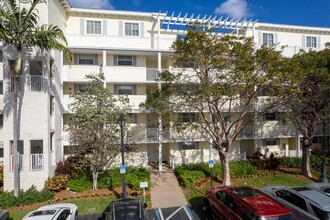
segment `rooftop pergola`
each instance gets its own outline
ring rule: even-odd
[[[154,14],[155,19],[159,18],[161,23],[161,29],[165,31],[175,30],[176,31],[185,31],[187,24],[197,22],[203,24],[208,24],[208,28],[215,28],[216,32],[225,33],[232,33],[240,29],[248,27],[253,27],[257,21],[250,20],[238,18],[231,18],[227,17],[225,18],[222,16],[218,18],[216,15],[212,15],[208,16],[209,15],[201,16],[199,13],[196,17],[195,14],[188,16],[188,12],[182,16],[181,12],[176,16],[174,12],[170,15],[168,15],[168,12],[164,13],[159,12],[159,13]]]

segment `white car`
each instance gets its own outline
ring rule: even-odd
[[[73,220],[77,220],[78,218],[78,208],[75,204],[69,203],[57,203],[59,204],[55,204],[43,206],[34,211],[29,212],[22,220]]]

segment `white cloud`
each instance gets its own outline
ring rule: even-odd
[[[114,9],[114,8],[111,4],[109,0],[69,0],[70,4],[74,7],[85,8],[102,9]]]
[[[225,2],[220,5],[215,9],[215,13],[218,14],[223,14],[228,16],[231,17],[241,18],[249,16],[250,13],[249,12],[248,4],[247,4],[246,0],[226,0]]]

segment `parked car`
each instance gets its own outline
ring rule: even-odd
[[[305,219],[303,220],[316,219],[326,220],[330,219],[330,197],[316,190],[307,188],[302,186],[293,187],[281,186],[278,185],[274,186],[268,186],[260,189],[265,193],[275,199],[286,207],[292,210],[293,215],[295,219]]]
[[[54,204],[43,206],[34,211],[29,212],[28,214],[24,216],[22,220],[51,220],[49,219],[56,220],[77,220],[78,218],[78,208],[75,204],[69,203],[61,203],[57,204]]]
[[[309,184],[305,185],[305,187],[319,191],[324,193],[328,195],[329,197],[330,195],[330,184],[328,183],[321,183],[316,182]]]
[[[212,215],[215,219],[232,220],[248,220],[252,219],[259,220],[265,220],[269,219],[274,220],[292,220],[292,212],[279,203],[269,197],[260,191],[254,188],[246,186],[238,187],[211,187],[206,191],[205,202],[206,207],[209,219]]]
[[[0,209],[0,220],[11,220],[9,212],[6,210],[4,210]]]
[[[133,198],[127,198],[125,199],[119,199],[111,202],[106,208],[99,219],[100,220],[149,220],[148,214],[146,210],[146,203],[143,203],[141,200]]]

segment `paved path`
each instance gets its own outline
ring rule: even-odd
[[[152,180],[151,196],[152,208],[160,208],[177,207],[189,205],[188,204],[185,197],[174,174],[173,170],[164,164],[162,172],[152,168],[151,173],[151,182]]]

